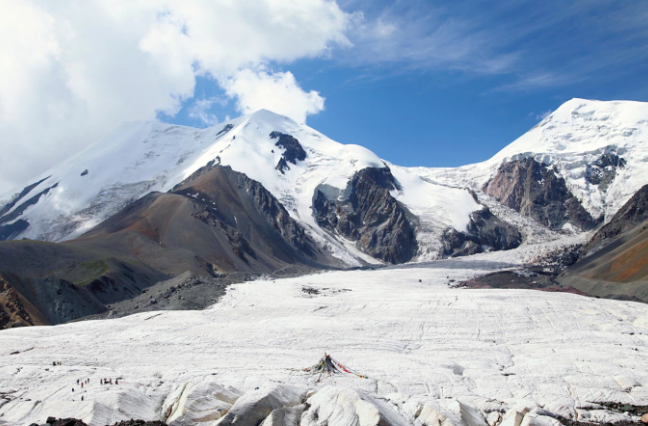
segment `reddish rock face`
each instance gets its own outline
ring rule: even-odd
[[[553,229],[559,229],[568,222],[583,230],[592,229],[598,225],[602,218],[594,219],[583,207],[580,202],[568,189],[564,179],[557,174],[552,168],[538,162],[532,158],[525,158],[521,160],[511,161],[502,165],[495,176],[483,188],[484,192],[492,196],[505,205],[523,214],[536,220],[540,223]]]

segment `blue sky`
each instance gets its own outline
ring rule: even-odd
[[[135,2],[131,0],[24,0],[0,2],[0,152],[0,194],[12,192],[91,144],[99,143],[126,121],[155,119],[203,128],[263,107],[305,122],[337,141],[364,145],[395,164],[410,166],[455,166],[485,160],[533,126],[546,114],[572,98],[648,101],[648,0],[631,0],[157,0]]]
[[[325,55],[288,62],[267,62],[272,71],[290,71],[304,90],[316,90],[326,99],[324,110],[307,118],[308,125],[341,142],[362,144],[393,163],[406,166],[456,166],[485,160],[536,124],[545,115],[573,97],[604,100],[629,100],[648,101],[648,1],[505,1],[456,0],[452,2],[430,1],[378,1],[346,0],[337,2],[344,12],[361,14],[363,24],[347,33],[352,46],[334,46]],[[159,115],[164,121],[203,127],[205,122],[189,115],[197,100],[217,98],[207,110],[217,120],[240,115],[233,100],[227,98],[217,82],[208,75],[198,77],[194,97],[184,102],[182,110],[174,117]],[[386,33],[386,37],[366,36],[375,31]]]

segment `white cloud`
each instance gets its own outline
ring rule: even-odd
[[[208,126],[212,126],[218,123],[218,118],[213,114],[209,112],[210,108],[216,103],[223,104],[223,100],[216,97],[204,99],[199,99],[195,101],[188,111],[188,117],[198,120],[203,124]]]
[[[264,70],[256,71],[246,69],[236,73],[232,78],[222,81],[221,86],[225,88],[227,95],[237,98],[237,109],[245,114],[261,109],[267,109],[290,117],[299,122],[305,122],[307,115],[318,113],[324,109],[324,98],[315,91],[306,92],[299,87],[292,73],[284,72],[270,74]]]
[[[0,4],[0,151],[0,193],[22,183],[85,146],[98,140],[126,120],[155,119],[157,111],[172,115],[177,113],[183,101],[194,96],[196,75],[211,75],[218,81],[227,82],[231,94],[243,96],[238,102],[242,110],[257,104],[271,106],[251,93],[236,78],[241,78],[272,96],[287,96],[296,101],[289,114],[302,118],[323,108],[323,99],[314,92],[303,93],[290,73],[269,74],[240,70],[325,54],[335,45],[350,45],[345,35],[351,19],[333,0],[84,0],[3,0]],[[283,87],[287,94],[278,93]],[[205,114],[206,121],[214,119]]]

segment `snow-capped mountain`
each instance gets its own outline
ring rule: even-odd
[[[367,168],[385,168],[387,164],[370,151],[357,145],[344,145],[333,141],[310,128],[268,111],[263,110],[205,130],[153,122],[126,123],[105,140],[89,148],[34,180],[39,183],[11,197],[5,196],[3,215],[5,227],[25,220],[29,225],[23,229],[19,228],[11,237],[58,241],[68,240],[77,237],[135,200],[152,191],[167,191],[211,161],[228,166],[259,182],[283,204],[294,219],[298,220],[317,241],[349,264],[357,264],[357,258],[371,263],[377,260],[357,249],[353,243],[342,236],[327,232],[318,225],[313,214],[313,201],[319,190],[332,200],[348,197],[347,185],[357,172]],[[424,222],[434,223],[439,235],[447,227],[466,230],[470,213],[482,209],[468,191],[430,183],[404,168],[393,168],[394,177],[399,185],[392,190],[392,195]]]
[[[418,173],[439,183],[457,186],[468,186],[480,192],[496,174],[498,169],[506,163],[530,157],[548,167],[565,180],[567,188],[581,202],[583,207],[595,218],[603,215],[607,222],[648,180],[648,103],[629,101],[611,101],[607,102],[581,99],[573,99],[565,103],[522,136],[507,146],[486,162],[449,169],[416,168]]]
[[[648,104],[633,102],[602,102],[572,99],[486,162],[455,168],[404,168],[388,163],[361,146],[340,144],[305,125],[264,110],[204,130],[155,122],[129,122],[104,140],[88,148],[15,191],[0,198],[0,239],[34,239],[59,242],[76,238],[151,191],[167,192],[208,163],[227,166],[262,184],[322,248],[348,265],[381,262],[395,263],[516,247],[523,240],[526,245],[540,235],[554,237],[558,234],[592,229],[615,213],[648,179],[648,145],[645,139],[648,129]]]

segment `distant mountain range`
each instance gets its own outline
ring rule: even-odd
[[[572,99],[486,162],[455,168],[409,168],[392,165],[361,146],[339,144],[307,126],[265,110],[204,130],[155,122],[128,122],[106,138],[0,198],[0,261],[0,305],[5,307],[5,324],[58,323],[105,310],[108,304],[141,294],[145,287],[188,271],[197,276],[216,277],[235,272],[252,274],[402,263],[509,250],[520,254],[547,241],[559,242],[602,227],[595,239],[599,245],[628,231],[624,225],[613,235],[605,230],[620,220],[614,216],[648,181],[648,104],[635,102],[604,102]],[[433,155],[432,148],[420,156]]]

